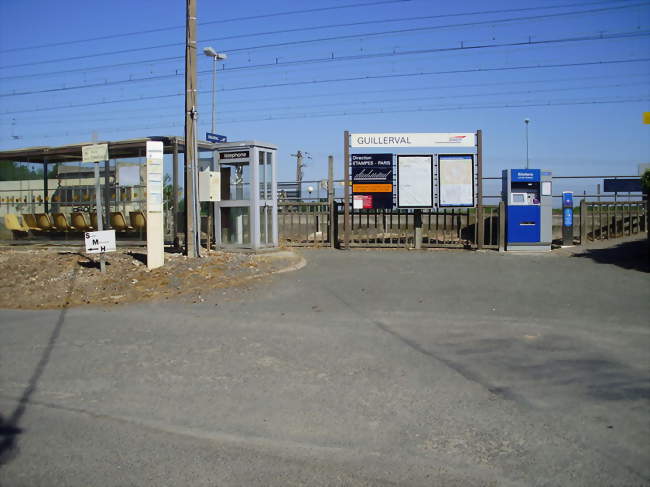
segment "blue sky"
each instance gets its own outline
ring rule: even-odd
[[[357,0],[219,2],[198,0],[199,49],[209,45],[230,56],[220,67],[217,79],[217,131],[232,140],[257,139],[279,145],[280,179],[289,180],[295,175],[295,159],[289,156],[299,149],[312,154],[304,178],[317,180],[325,175],[327,155],[333,153],[341,176],[342,132],[471,132],[482,128],[484,135],[486,176],[499,175],[502,168],[522,166],[525,160],[524,118],[530,118],[530,165],[552,169],[555,174],[637,174],[637,164],[650,161],[650,126],[641,124],[643,111],[650,111],[650,1],[493,1],[437,2],[430,0],[377,1]],[[149,135],[183,135],[184,2],[177,0],[96,2],[69,0],[62,2],[25,0],[0,4],[0,149],[90,141],[94,131],[100,140],[116,140]],[[201,135],[210,128],[211,60],[199,53],[199,106]]]

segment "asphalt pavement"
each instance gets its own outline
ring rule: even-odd
[[[204,301],[147,303],[107,308],[74,308],[61,311],[0,311],[0,486],[134,486],[441,485],[445,486],[526,485],[650,485],[650,324],[650,283],[643,241],[630,241],[613,248],[517,255],[488,251],[302,250],[307,264],[302,270],[275,275],[244,287],[201,293]]]

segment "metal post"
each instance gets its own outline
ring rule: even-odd
[[[102,210],[102,205],[100,192],[101,190],[100,179],[99,166],[99,162],[95,162],[94,165],[95,185],[96,207],[97,223],[98,231],[103,231]],[[103,252],[100,255],[100,270],[103,274],[105,271],[105,256]]]
[[[477,195],[476,224],[477,245],[478,249],[483,249],[484,243],[484,232],[483,209],[483,173],[482,169],[483,157],[482,134],[482,130],[478,129],[476,133],[477,155]]]
[[[587,201],[583,198],[580,204],[580,244],[584,246],[587,242]]]
[[[44,161],[43,166],[43,180],[44,188],[43,192],[44,206],[44,212],[47,213],[49,212],[49,206],[48,175],[48,165],[47,161]]]
[[[525,119],[525,125],[526,131],[525,129],[526,139],[526,169],[529,169],[529,139],[528,126],[530,121],[529,119]]]
[[[108,159],[104,161],[104,216],[106,224],[106,228],[111,228],[110,219],[110,178],[109,174],[110,166],[110,162]]]
[[[349,140],[350,134],[347,130],[344,133],[344,248],[349,249],[351,224],[350,217],[350,187],[349,183],[350,173],[349,175],[350,167]]]
[[[178,186],[179,182],[178,147],[178,139],[174,138],[173,145],[173,156],[172,179],[172,212],[173,238],[174,246],[177,250],[179,248],[178,227]]]
[[[197,243],[196,214],[195,170],[196,172],[195,120],[197,113],[196,94],[197,90],[196,81],[196,0],[186,0],[186,40],[185,63],[185,154],[185,203],[186,225],[186,255],[194,258],[199,256]]]
[[[216,66],[217,60],[216,56],[213,56],[213,65],[212,88],[212,115],[211,132],[215,134],[216,105],[216,93],[215,89],[216,85]]]
[[[573,192],[567,191],[562,193],[562,238],[563,246],[573,246],[573,241],[574,226],[573,221]]]
[[[327,194],[328,199],[329,219],[329,236],[330,246],[332,249],[335,248],[335,226],[338,222],[335,221],[334,204],[334,189],[333,166],[333,156],[329,154],[328,159],[328,171]]]
[[[414,248],[419,251],[422,247],[422,210],[417,208],[414,212],[414,229],[415,233],[414,238]]]
[[[213,65],[212,88],[212,110],[211,133],[215,134],[216,106],[216,69],[217,57],[213,55]],[[211,241],[213,229],[213,223],[216,203],[208,203],[207,232],[206,246],[208,251],[211,249]],[[214,170],[212,167],[210,170]]]
[[[505,244],[506,238],[505,240],[506,226],[506,210],[504,201],[499,201],[499,212],[498,216],[499,220],[499,252],[505,252]]]

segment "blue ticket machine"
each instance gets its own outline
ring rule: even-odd
[[[508,251],[550,251],[552,238],[552,175],[550,171],[535,169],[509,169],[503,171],[502,180],[502,196],[506,206],[506,247]]]

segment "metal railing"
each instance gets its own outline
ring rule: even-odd
[[[580,206],[581,236],[581,243],[588,241],[611,239],[634,235],[647,231],[647,215],[648,203],[644,201],[631,201],[603,202],[583,201]]]
[[[330,242],[330,210],[327,203],[303,202],[278,202],[278,228],[280,245],[297,246],[323,246]]]
[[[500,228],[500,206],[482,206],[483,242],[479,246],[478,213],[475,208],[436,209],[422,210],[422,248],[480,248],[495,249],[499,248]],[[321,246],[332,245],[338,247],[345,228],[342,203],[337,201],[331,209],[327,203],[284,202],[278,203],[278,226],[281,245],[296,246]],[[351,209],[350,247],[402,247],[409,248],[415,245],[415,228],[416,216],[413,210],[399,209],[375,210]]]

